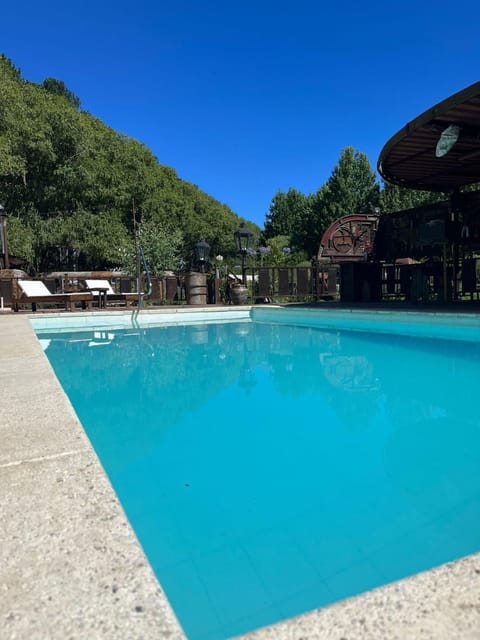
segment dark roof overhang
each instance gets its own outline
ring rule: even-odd
[[[391,138],[384,146],[380,154],[377,165],[380,175],[387,181],[400,186],[420,190],[448,192],[469,184],[480,182],[480,81],[451,96],[425,112],[410,122]],[[448,152],[441,157],[436,157],[436,148],[442,132],[451,125],[457,125],[460,129],[458,140]]]

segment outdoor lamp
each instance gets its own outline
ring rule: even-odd
[[[234,233],[234,235],[237,251],[245,255],[247,251],[251,246],[252,241],[254,233],[244,225],[246,223],[242,223],[241,227]]]
[[[234,233],[234,235],[237,251],[241,254],[242,260],[242,281],[245,286],[246,283],[246,256],[251,246],[252,241],[254,233],[244,225],[246,223],[242,223],[241,227]]]
[[[203,273],[205,269],[205,264],[208,259],[210,251],[210,245],[204,241],[200,241],[194,245],[195,255],[197,260],[200,264],[200,269]]]

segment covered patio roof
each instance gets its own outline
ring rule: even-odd
[[[385,180],[400,186],[420,190],[448,192],[465,185],[480,182],[480,81],[470,86],[442,101],[407,124],[386,143],[379,156],[377,167],[380,174]],[[450,126],[458,137],[449,150],[447,145],[437,149],[442,133]]]

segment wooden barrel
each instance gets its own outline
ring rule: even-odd
[[[177,276],[165,276],[165,295],[167,303],[172,303],[177,295]]]
[[[240,284],[234,284],[231,288],[231,298],[232,304],[237,305],[242,305],[247,304],[248,300],[248,290],[246,285]]]
[[[187,304],[192,305],[207,305],[207,285],[206,274],[202,273],[192,272],[185,275],[185,286],[186,290]]]

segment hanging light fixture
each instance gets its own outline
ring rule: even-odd
[[[457,125],[449,125],[442,133],[440,137],[436,146],[435,154],[437,158],[443,157],[445,155],[449,152],[458,140],[460,132],[460,127]]]

